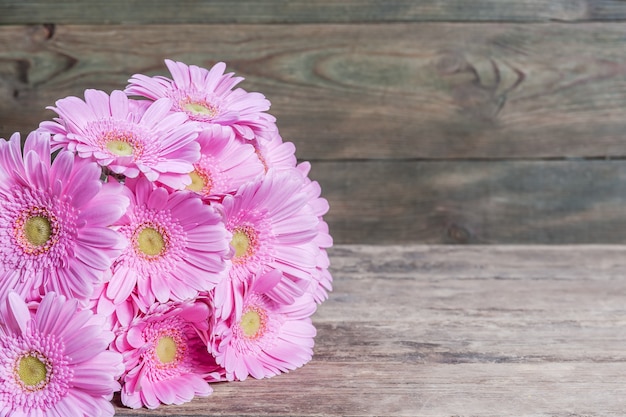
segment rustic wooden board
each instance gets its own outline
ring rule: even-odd
[[[320,0],[310,1],[302,0],[218,1],[180,0],[176,1],[154,0],[149,2],[138,0],[110,0],[105,2],[92,0],[37,1],[5,0],[0,3],[0,24],[30,24],[53,23],[90,24],[121,24],[136,23],[143,24],[166,23],[290,23],[429,21],[542,21],[558,20],[573,21],[595,19],[614,19],[616,14],[624,17],[626,6],[619,1],[593,0],[426,0],[395,0],[391,1],[371,0]]]
[[[296,371],[265,380],[248,380],[242,383],[214,384],[215,393],[179,407],[164,407],[154,411],[117,409],[120,416],[352,416],[474,416],[513,417],[536,416],[567,417],[623,416],[626,405],[626,315],[625,246],[358,246],[337,246],[330,251],[335,284],[330,299],[320,307],[313,320],[318,329],[314,360]]]
[[[53,114],[43,108],[66,95],[82,95],[85,88],[122,89],[131,73],[167,74],[163,59],[167,57],[206,66],[223,59],[231,70],[247,78],[242,87],[263,93],[273,102],[272,113],[276,115],[284,138],[296,142],[302,159],[374,159],[417,158],[422,159],[608,157],[626,157],[626,47],[626,23],[533,24],[445,23],[399,23],[395,24],[323,25],[202,25],[106,26],[0,26],[0,137],[6,137],[15,131],[28,132]]]
[[[626,243],[626,161],[612,161],[344,161],[338,162],[314,161],[311,176],[322,184],[323,195],[329,200],[331,209],[326,218],[337,243],[394,243],[403,242],[452,243]]]
[[[598,0],[587,3],[587,15],[599,20],[622,20],[626,18],[626,6],[623,1],[617,0]]]

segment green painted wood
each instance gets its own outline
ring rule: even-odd
[[[0,88],[0,138],[17,131],[26,133],[54,114],[43,109],[65,95],[82,95],[85,88],[122,89],[131,73],[168,74],[162,59],[171,58],[207,67],[222,59],[232,71],[247,78],[241,87],[263,93],[274,103],[271,112],[277,117],[283,137],[296,143],[303,159],[518,159],[580,157],[626,157],[626,47],[626,23],[533,24],[441,23],[398,23],[394,24],[332,25],[178,25],[156,26],[0,26]]]
[[[613,19],[611,13],[623,15],[626,7],[618,1],[582,0],[385,0],[269,0],[250,1],[180,0],[176,1],[160,0],[112,0],[106,1],[86,0],[41,0],[37,1],[5,0],[0,3],[0,24],[38,24],[45,23],[68,24],[152,24],[175,23],[336,23],[418,21],[550,21],[555,20],[574,21],[594,19]]]
[[[492,244],[535,243],[555,244],[594,243],[626,243],[626,161],[396,161],[314,161],[310,176],[321,183],[323,195],[330,202],[330,211],[325,217],[336,242],[384,244],[404,242]]]

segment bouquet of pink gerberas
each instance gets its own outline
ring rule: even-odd
[[[263,95],[235,87],[244,79],[225,72],[225,64],[219,63],[209,69],[166,60],[172,78],[135,74],[124,91],[85,90],[84,98],[65,97],[50,107],[59,117],[44,122],[22,142],[18,133],[0,145],[0,416],[113,416],[112,396],[119,391],[122,404],[134,408],[183,403],[211,393],[210,382],[265,378],[297,368],[310,361],[316,332],[310,318],[331,289],[327,249],[333,244],[322,216],[329,210],[318,183],[309,179],[309,163],[296,163],[294,144],[283,141],[269,111],[270,103]]]

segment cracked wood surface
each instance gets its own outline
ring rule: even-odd
[[[626,267],[625,246],[389,246],[338,245],[330,253],[335,284],[329,300],[320,306],[313,319],[318,331],[313,361],[296,371],[265,380],[249,380],[239,383],[214,384],[214,394],[178,407],[162,407],[154,411],[117,409],[119,416],[400,416],[569,417],[622,416],[626,407]]]

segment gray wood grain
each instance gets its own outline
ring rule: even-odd
[[[164,0],[143,1],[139,0],[111,0],[104,2],[92,0],[65,0],[61,1],[41,0],[36,1],[4,0],[0,5],[0,24],[32,24],[49,23],[110,24],[199,23],[338,23],[413,21],[546,21],[557,20],[574,21],[594,19],[615,19],[617,15],[623,18],[626,7],[618,1],[592,0],[419,0],[395,0],[391,1],[371,0],[317,0],[313,1],[297,0],[226,1],[204,0],[180,0],[175,2]]]
[[[626,243],[624,207],[626,203],[626,161],[576,161],[315,161],[310,175],[322,184],[323,196],[329,200],[330,210],[326,217],[332,234],[338,243],[389,243],[407,242],[488,244],[505,243]]]
[[[132,73],[168,74],[162,60],[167,57],[207,67],[223,59],[229,69],[246,78],[243,88],[264,93],[274,103],[271,112],[276,116],[284,138],[296,142],[302,159],[500,159],[626,156],[626,47],[626,25],[619,23],[542,24],[428,23],[424,24],[303,25],[179,25],[157,26],[0,26],[0,137],[7,137],[16,130],[26,134],[53,113],[43,108],[68,95],[82,95],[85,88],[122,89]]]
[[[626,311],[625,296],[626,246],[382,246],[346,245],[333,248],[330,255],[336,286],[329,300],[320,306],[313,320],[318,329],[314,360],[299,370],[267,380],[251,380],[234,384],[215,384],[212,396],[178,407],[166,407],[155,412],[118,410],[120,416],[182,415],[261,416],[480,416],[506,417],[545,416],[572,417],[621,416],[626,406],[624,387],[626,383]]]

